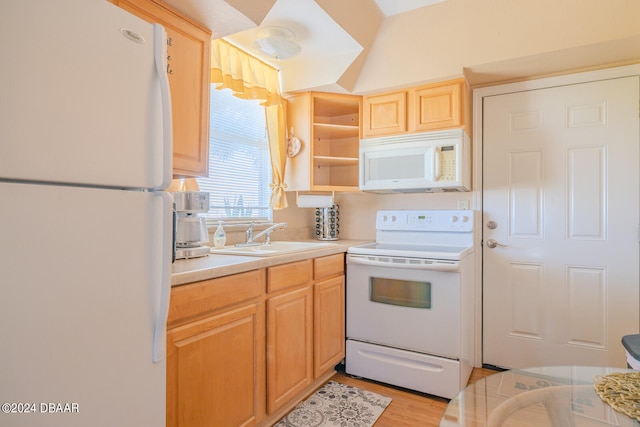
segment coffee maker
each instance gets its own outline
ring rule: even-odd
[[[207,256],[210,252],[210,246],[204,245],[209,242],[209,238],[205,218],[199,215],[209,211],[209,193],[197,191],[182,191],[172,193],[174,200],[176,212],[176,229],[175,236],[176,254],[175,259],[183,259]]]

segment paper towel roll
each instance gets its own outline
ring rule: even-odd
[[[297,206],[301,208],[318,208],[331,207],[333,204],[333,196],[329,195],[298,195],[297,198]]]

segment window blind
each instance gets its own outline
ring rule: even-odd
[[[229,89],[217,90],[211,84],[210,113],[209,177],[197,179],[201,191],[210,192],[210,212],[204,216],[210,220],[239,221],[248,220],[261,221],[270,221],[272,212],[269,205],[270,197],[271,169],[264,107],[255,100],[245,100],[235,97]]]

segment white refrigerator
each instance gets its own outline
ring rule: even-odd
[[[171,113],[167,75],[166,33],[160,25],[151,25],[103,0],[17,0],[2,3],[0,16],[0,138],[0,426],[164,426],[166,414],[166,332],[172,256],[172,197],[164,191],[172,179]]]

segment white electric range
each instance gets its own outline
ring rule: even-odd
[[[346,373],[452,399],[465,385],[472,370],[473,348],[473,278],[474,212],[467,210],[388,210],[376,212],[376,242],[349,248],[347,256],[347,336]]]

